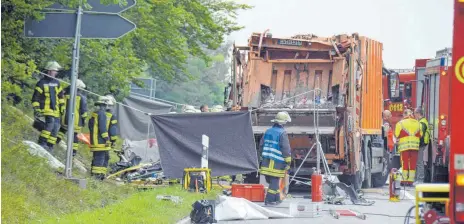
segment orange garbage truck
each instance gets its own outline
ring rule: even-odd
[[[231,82],[225,91],[225,107],[229,110],[250,110],[254,133],[257,146],[266,129],[272,126],[271,121],[279,111],[287,111],[293,121],[285,125],[290,141],[292,152],[292,161],[289,175],[297,177],[290,184],[290,188],[309,183],[314,167],[318,166],[316,156],[316,150],[310,151],[318,135],[327,165],[320,164],[322,172],[337,175],[340,181],[354,185],[355,190],[364,187],[379,187],[385,185],[391,160],[382,137],[382,120],[383,102],[382,79],[382,43],[356,33],[349,35],[342,34],[329,37],[320,37],[311,34],[297,35],[287,38],[273,37],[268,29],[263,33],[252,33],[247,46],[233,46]],[[245,181],[251,183],[259,183],[259,173],[252,173],[245,176]],[[258,147],[258,157],[261,153]]]

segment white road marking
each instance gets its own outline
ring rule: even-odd
[[[405,190],[402,190],[406,198],[407,198],[414,204],[415,204],[415,200],[416,200],[415,196],[412,195]]]

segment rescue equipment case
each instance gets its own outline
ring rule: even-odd
[[[263,185],[261,184],[232,184],[232,188],[231,189],[232,193],[232,197],[243,198],[253,202],[264,202],[265,196],[265,189]]]

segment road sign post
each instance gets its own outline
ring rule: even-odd
[[[67,179],[75,180],[72,176],[73,145],[76,93],[77,92],[76,83],[78,76],[80,49],[80,38],[97,39],[116,39],[121,37],[130,32],[136,28],[135,24],[121,16],[120,13],[135,5],[135,0],[127,0],[127,5],[122,8],[118,5],[102,5],[99,0],[88,0],[87,4],[93,8],[87,11],[82,8],[82,1],[80,1],[78,8],[74,9],[63,6],[59,4],[53,4],[47,9],[52,11],[45,12],[45,19],[38,22],[29,18],[25,20],[24,35],[30,38],[74,38],[72,57],[70,97],[69,104],[66,112],[68,116],[67,133],[67,153],[65,169],[65,175]],[[75,27],[74,31],[71,27]]]
[[[74,124],[75,98],[77,90],[76,85],[76,81],[78,77],[79,54],[80,46],[80,34],[82,14],[82,8],[80,5],[77,11],[77,16],[75,30],[75,39],[73,47],[72,61],[71,76],[71,83],[70,92],[71,97],[69,103],[68,111],[65,112],[68,113],[68,120],[67,143],[67,157],[65,167],[65,174],[66,178],[72,178],[72,167],[73,151],[74,129]]]

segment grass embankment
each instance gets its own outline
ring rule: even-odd
[[[141,224],[146,223],[175,223],[190,213],[194,201],[206,198],[215,198],[216,194],[212,192],[206,195],[190,193],[180,189],[180,186],[173,186],[171,187],[161,188],[137,193],[122,201],[115,204],[91,211],[86,212],[69,214],[58,219],[50,219],[43,223],[99,223],[137,223]],[[161,201],[155,198],[158,195],[171,195],[180,196],[183,201],[177,204],[170,201]]]
[[[87,190],[81,189],[76,185],[64,179],[48,166],[45,159],[33,156],[28,152],[26,146],[20,143],[24,140],[37,141],[38,134],[31,128],[30,123],[15,110],[3,103],[2,107],[1,150],[2,173],[1,188],[2,200],[1,213],[2,223],[172,223],[189,214],[191,204],[196,200],[201,198],[205,195],[191,194],[183,191],[178,187],[161,188],[149,191],[139,192],[132,188],[125,186],[118,186],[109,182],[101,182],[88,178]],[[163,194],[181,196],[184,201],[179,206],[171,202],[158,201],[155,196],[159,194]],[[89,164],[87,152],[79,152],[84,164]],[[216,196],[209,193],[208,197]]]

